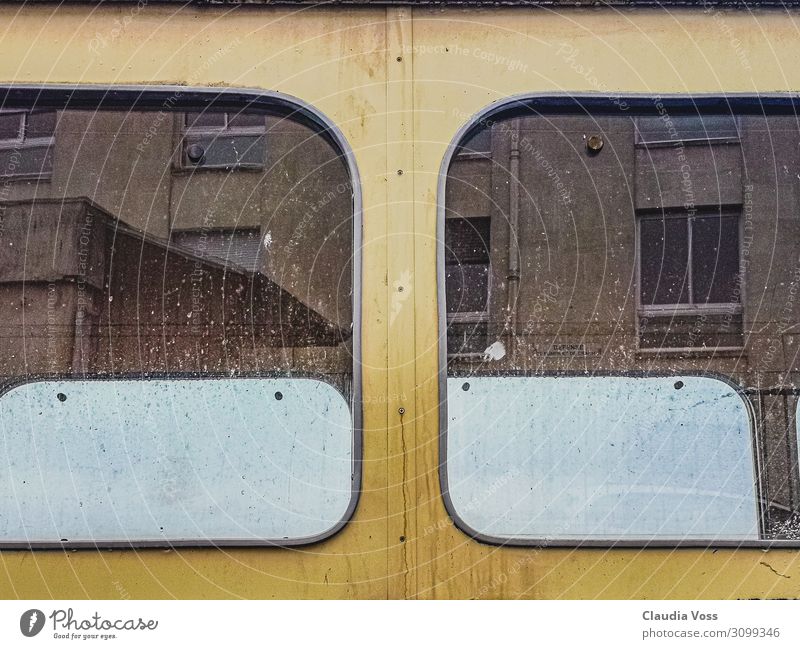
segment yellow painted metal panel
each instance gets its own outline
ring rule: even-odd
[[[435,234],[438,172],[446,148],[459,126],[492,102],[514,94],[589,91],[605,93],[762,92],[800,89],[800,43],[794,22],[779,12],[736,12],[579,10],[558,12],[523,9],[316,9],[147,7],[141,11],[124,5],[109,7],[0,7],[0,82],[122,84],[152,83],[262,88],[287,93],[317,107],[339,125],[353,150],[361,173],[364,208],[363,286],[364,434],[363,494],[353,521],[338,536],[312,547],[290,549],[64,552],[0,552],[0,596],[33,598],[246,597],[607,597],[800,597],[800,564],[796,550],[570,550],[492,547],[475,543],[453,527],[441,502],[438,481],[438,356],[435,260]]]
[[[798,88],[800,73],[790,66],[791,53],[800,51],[800,42],[785,14],[730,12],[705,15],[696,11],[567,11],[560,13],[519,10],[476,11],[428,10],[415,12],[414,39],[417,182],[419,240],[432,241],[435,237],[438,166],[457,130],[491,103],[515,95],[590,92],[612,95],[625,94],[764,92]],[[438,365],[436,312],[429,307],[433,298],[435,250],[421,242],[417,249],[417,367],[420,407],[417,446],[424,490],[417,494],[419,537],[416,541],[419,597],[452,598],[658,598],[799,597],[800,561],[795,550],[584,550],[492,547],[475,543],[453,528],[440,499],[436,478],[438,411],[434,376]],[[739,38],[745,57],[739,56],[734,38]]]
[[[352,146],[361,174],[364,209],[363,247],[364,281],[363,322],[364,447],[363,490],[354,519],[342,532],[324,543],[289,549],[162,550],[83,552],[0,552],[0,597],[128,598],[171,597],[256,598],[387,598],[387,412],[386,175],[385,12],[322,12],[191,10],[177,12],[173,7],[147,8],[132,16],[130,5],[107,9],[73,7],[56,11],[43,7],[21,10],[9,7],[0,8],[0,30],[6,66],[0,73],[1,81],[23,83],[174,84],[260,88],[281,91],[314,105],[337,123]]]

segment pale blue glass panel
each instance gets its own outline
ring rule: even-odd
[[[472,529],[485,536],[503,539],[602,540],[755,540],[759,539],[754,467],[749,414],[743,398],[727,382],[707,377],[537,377],[449,378],[446,470],[453,513]]]
[[[234,379],[179,380],[47,381],[20,385],[0,398],[0,542],[31,542],[262,541],[300,540],[325,534],[343,520],[352,499],[353,439],[351,411],[342,395],[328,383],[309,379],[238,378]]]

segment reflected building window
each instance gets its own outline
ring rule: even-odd
[[[191,252],[201,258],[213,260],[219,263],[245,270],[252,273],[259,271],[262,242],[259,228],[236,228],[238,229],[196,230],[173,231],[172,240],[175,245]]]
[[[659,117],[635,117],[634,200],[638,218],[639,252],[639,347],[644,350],[737,350],[743,347],[739,233],[745,184],[740,119],[733,115],[666,115]]]
[[[489,217],[476,217],[472,218],[453,218],[448,221],[446,232],[446,242],[445,263],[448,313],[448,317],[452,322],[477,321],[484,321],[488,318],[490,260],[489,246],[490,222]]]
[[[237,113],[205,111],[185,114],[182,166],[186,168],[217,169],[263,169],[266,160],[265,141],[265,118],[263,114],[241,112]]]
[[[56,111],[44,110],[1,110],[0,115],[0,178],[23,180],[31,180],[49,178],[53,170],[53,154],[57,116]]]
[[[645,348],[665,348],[740,347],[742,326],[740,297],[739,216],[736,212],[694,211],[689,215],[683,211],[639,216],[640,296],[640,345]]]
[[[738,118],[733,115],[673,115],[668,114],[658,117],[638,117],[635,121],[635,143],[637,147],[647,147],[652,148],[660,146],[672,147],[679,144],[688,145],[705,145],[719,143],[739,144],[740,138]]]
[[[492,128],[482,128],[473,132],[457,149],[450,172],[451,182],[448,188],[447,216],[445,230],[445,280],[448,332],[447,347],[449,356],[468,362],[480,362],[489,343],[491,313],[490,308],[492,258],[490,240],[493,235],[491,214]]]
[[[456,217],[447,219],[445,251],[445,262],[447,317],[450,330],[449,349],[451,353],[465,355],[481,354],[486,347],[489,312],[490,268],[490,250],[489,246],[491,221],[489,217]]]

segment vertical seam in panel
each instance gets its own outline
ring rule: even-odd
[[[414,8],[409,6],[409,46],[408,50],[409,60],[407,64],[410,94],[409,107],[409,139],[411,170],[411,201],[413,236],[412,258],[411,263],[414,290],[410,301],[413,315],[413,362],[414,390],[413,394],[414,410],[414,430],[411,468],[416,492],[419,493],[419,475],[417,469],[418,445],[417,425],[422,421],[421,416],[422,410],[419,403],[420,391],[416,388],[419,384],[417,372],[418,368],[417,343],[418,339],[416,303],[418,292],[419,275],[416,271],[417,257],[417,247],[420,235],[417,219],[416,188],[416,82],[414,66],[415,62]],[[413,583],[413,598],[417,600],[419,591],[418,541],[417,535],[419,528],[418,520],[419,506],[419,497],[413,499],[415,504],[413,514],[414,522],[413,526],[414,538],[411,543],[406,544],[406,550],[411,556]]]
[[[386,197],[388,263],[387,268],[389,371],[389,392],[387,401],[390,405],[388,426],[389,442],[389,514],[391,521],[388,538],[391,578],[398,581],[392,596],[408,598],[413,590],[408,574],[414,570],[410,548],[415,521],[409,517],[409,509],[414,503],[412,479],[416,408],[414,384],[415,380],[415,316],[413,307],[415,286],[414,261],[413,179],[407,173],[413,173],[413,153],[412,144],[413,104],[409,71],[411,53],[405,42],[410,38],[411,17],[408,7],[387,8],[388,35],[387,50],[387,141]]]
[[[386,345],[385,352],[385,385],[386,391],[384,396],[386,405],[385,412],[385,424],[384,433],[387,437],[385,444],[386,455],[384,465],[384,474],[386,478],[384,487],[386,526],[385,524],[386,600],[390,599],[392,592],[391,584],[392,580],[390,554],[391,517],[390,506],[391,450],[388,435],[391,427],[390,420],[390,401],[389,360],[390,356],[389,347],[391,343],[389,335],[389,319],[390,303],[388,273],[390,251],[388,233],[388,187],[384,195],[387,202],[384,212],[386,239],[386,252],[382,269],[386,282],[385,288],[387,301],[384,325]],[[390,149],[389,145],[390,127],[390,114],[389,109],[390,101],[389,82],[391,53],[390,49],[391,7],[387,6],[385,10],[384,43],[385,54],[384,58],[385,72],[384,95],[385,116],[384,147],[386,167],[388,173]]]

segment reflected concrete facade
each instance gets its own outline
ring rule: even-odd
[[[0,179],[2,223],[0,254],[0,293],[3,305],[2,342],[4,360],[1,372],[7,384],[40,375],[190,373],[211,374],[292,372],[333,375],[338,386],[346,390],[352,373],[352,273],[353,211],[352,190],[345,164],[328,141],[304,124],[265,114],[265,148],[263,169],[204,169],[183,164],[183,113],[59,111],[52,152],[52,170],[36,179],[17,179],[6,170]],[[235,255],[203,254],[203,237],[232,230],[257,232],[260,243],[255,269],[239,266]],[[201,245],[190,248],[176,242],[184,233],[194,233]],[[25,156],[24,146],[13,155]]]

